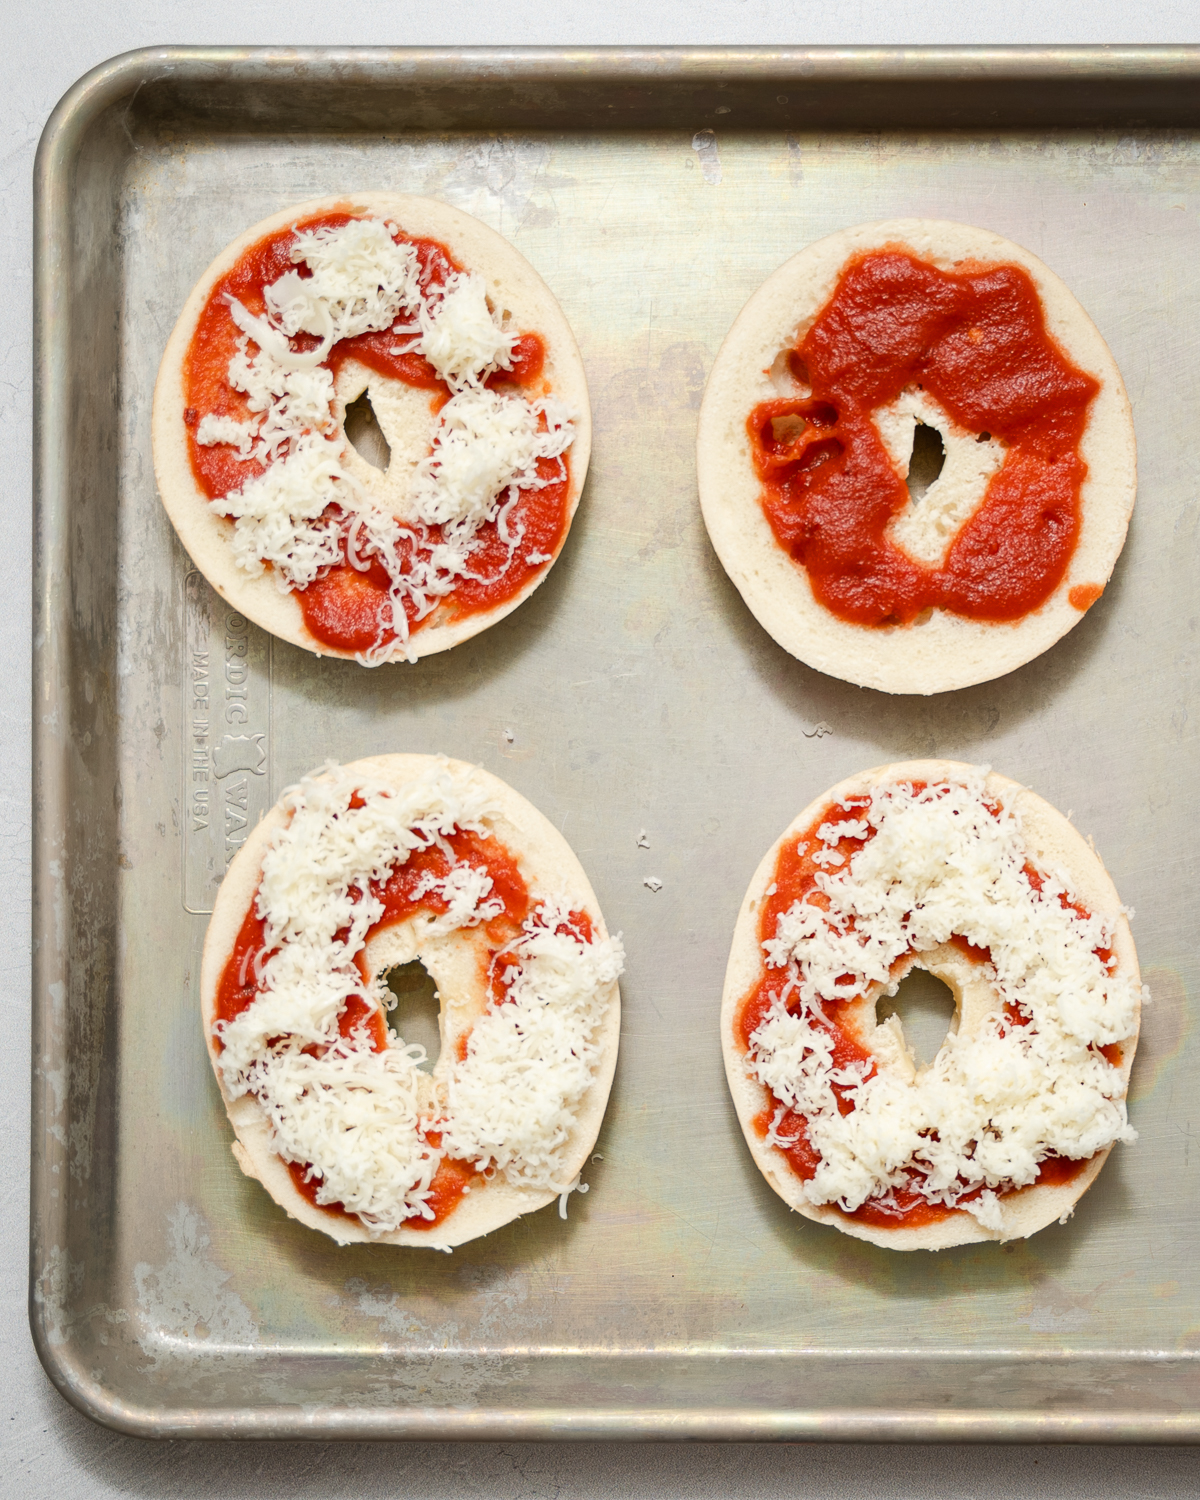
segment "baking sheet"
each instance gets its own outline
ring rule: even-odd
[[[85,78],[48,126],[39,160],[34,1085],[32,1320],[40,1355],[60,1390],[99,1421],[147,1435],[1197,1439],[1200,1283],[1194,1274],[1200,1138],[1194,1098],[1197,880],[1187,835],[1196,815],[1196,574],[1200,513],[1194,482],[1196,212],[1200,209],[1195,50],[653,53],[217,53],[174,49],[130,55]],[[313,764],[392,750],[440,751],[485,765],[537,804],[573,844],[628,952],[621,1062],[585,1197],[519,1222],[450,1256],[331,1244],[293,1223],[238,1171],[198,1025],[198,957],[216,880],[260,809]],[[1118,1149],[1071,1222],[1019,1243],[913,1256],[885,1252],[790,1215],[752,1167],[723,1082],[717,1020],[725,956],[741,894],[762,853],[803,804],[847,773],[889,760],[934,755],[981,761],[1030,784],[1092,834],[1127,903],[1152,995],[1130,1097],[1139,1143]],[[776,648],[743,606],[709,548],[696,501],[693,442],[702,384],[728,325],[759,282],[797,247],[848,223],[898,216],[949,217],[988,226],[1031,248],[1067,281],[1110,342],[1135,405],[1141,489],[1127,547],[1105,596],[1059,646],[1005,680],[927,700],[886,697],[820,676]],[[149,405],[160,352],[187,291],[215,253],[245,226],[293,201],[362,187],[431,194],[480,217],[518,245],[564,305],[588,369],[596,427],[589,483],[565,553],[538,594],[500,625],[442,657],[373,673],[272,642],[213,595],[177,543],[154,492]]]

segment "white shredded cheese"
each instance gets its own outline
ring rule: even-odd
[[[305,264],[311,274],[303,279],[296,270],[285,274],[263,292],[275,325],[288,337],[304,331],[332,343],[368,332],[390,328],[399,317],[422,308],[418,256],[411,244],[397,244],[382,221],[371,219],[353,219],[343,226],[296,232],[291,259]]]
[[[245,459],[252,455],[256,424],[248,421],[239,422],[229,417],[218,417],[208,413],[200,420],[195,434],[197,443],[204,446],[221,445],[230,445],[237,448],[239,457]]]
[[[325,516],[330,505],[339,502],[342,493],[339,443],[310,432],[295,442],[287,455],[220,501],[222,513],[236,519],[232,550],[240,566],[251,575],[261,572],[264,563],[269,561],[301,588],[310,583],[326,568],[340,561],[340,528]]]
[[[443,1128],[443,1144],[451,1155],[482,1165],[491,1162],[515,1184],[562,1190],[563,1155],[574,1121],[574,1111],[589,1086],[600,1056],[594,1034],[601,1018],[600,998],[621,973],[622,952],[616,939],[587,943],[568,930],[556,931],[567,919],[567,911],[548,899],[513,948],[521,962],[505,972],[507,995],[471,1031],[465,1061],[453,1071],[449,1085],[449,1121]]]
[[[1046,868],[1039,891],[1026,873],[1027,853],[1018,817],[987,792],[982,770],[966,784],[940,783],[917,790],[905,782],[881,786],[844,823],[831,819],[818,828],[816,892],[779,916],[774,935],[762,943],[767,966],[786,971],[786,982],[750,1041],[748,1068],[780,1104],[768,1143],[787,1145],[775,1132],[787,1109],[802,1116],[820,1165],[803,1190],[812,1204],[836,1203],[849,1211],[902,1187],[953,1207],[965,1194],[983,1192],[962,1205],[990,1229],[1002,1227],[999,1193],[1035,1182],[1040,1161],[1052,1154],[1080,1160],[1135,1134],[1126,1117],[1122,1075],[1097,1049],[1133,1035],[1140,991],[1126,976],[1110,973],[1096,950],[1110,948],[1111,923],[1063,904],[1074,899],[1065,874]],[[990,952],[996,1006],[976,1035],[949,1034],[934,1060],[910,1081],[885,1065],[836,1066],[822,1004],[885,988],[896,959],[941,945],[956,935]],[[825,859],[840,839],[870,836],[846,861]],[[1004,1003],[1014,1006],[1028,1024],[1005,1022]],[[853,1107],[843,1115],[837,1093]]]
[[[536,402],[480,388],[469,388],[454,396],[440,411],[441,423],[432,453],[418,466],[414,509],[418,519],[427,524],[475,532],[487,519],[499,519],[494,507],[497,496],[521,489],[544,487],[536,468],[538,458],[559,458],[574,438],[569,416],[562,404],[551,399]]]
[[[472,274],[452,273],[437,292],[421,301],[419,311],[421,336],[416,347],[453,390],[478,385],[483,377],[497,369],[510,370],[516,335],[506,332],[498,323],[488,305],[483,279]]]
[[[411,656],[410,619],[423,620],[471,571],[482,528],[493,523],[507,550],[506,571],[524,535],[509,519],[522,492],[557,482],[566,475],[562,457],[573,440],[572,414],[561,402],[487,390],[488,376],[511,368],[517,333],[504,328],[488,302],[484,278],[472,272],[451,272],[440,285],[422,273],[414,246],[393,239],[394,226],[370,218],[294,233],[292,258],[309,272],[289,271],[264,289],[265,313],[257,316],[231,297],[229,311],[242,336],[228,369],[229,386],[244,394],[251,417],[244,421],[205,412],[196,430],[198,444],[234,446],[238,459],[266,467],[212,505],[235,522],[234,554],[237,565],[253,576],[270,564],[284,590],[304,589],[343,557],[362,570],[378,558],[388,574],[390,590],[380,613],[376,643],[360,657],[368,665],[391,657],[390,631]],[[415,471],[403,515],[386,512],[365,495],[344,467],[346,438],[334,418],[334,382],[325,361],[337,341],[369,332],[389,331],[405,340],[393,350],[425,357],[453,392],[440,414],[430,453]],[[300,333],[317,337],[317,347],[299,351],[291,343]],[[534,567],[552,561],[551,554],[534,552],[527,559]],[[538,475],[542,459],[559,461],[548,478]]]
[[[589,1185],[581,1181],[581,1177],[577,1175],[566,1187],[559,1198],[559,1217],[565,1221],[568,1217],[567,1210],[568,1199],[573,1191],[585,1196],[589,1190]]]
[[[595,1075],[607,990],[621,973],[623,954],[618,937],[587,942],[565,926],[567,913],[561,900],[542,895],[508,951],[514,961],[503,972],[505,994],[476,1021],[433,1115],[419,1103],[423,1048],[398,1041],[376,1053],[365,1025],[342,1038],[338,1021],[350,997],[361,996],[373,1015],[389,1003],[382,978],[365,987],[355,963],[384,907],[370,889],[419,849],[440,846],[456,828],[485,834],[493,811],[478,788],[440,763],[399,790],[334,768],[285,794],[291,822],[276,835],[265,858],[255,906],[264,923],[264,954],[255,973],[261,988],[247,1009],[215,1027],[222,1078],[232,1098],[253,1094],[271,1123],[273,1146],[284,1160],[308,1164],[319,1181],[317,1203],[341,1203],[375,1233],[396,1229],[411,1217],[430,1218],[429,1186],[443,1156],[468,1160],[487,1175],[501,1174],[514,1185],[566,1193],[578,1186],[568,1181],[566,1152],[577,1109]],[[489,921],[504,909],[483,869],[455,863],[444,877],[423,876],[416,894],[438,893],[449,908],[427,924],[431,936]],[[430,1144],[429,1131],[441,1132],[440,1146]]]

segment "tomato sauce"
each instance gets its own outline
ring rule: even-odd
[[[402,1227],[419,1231],[436,1228],[457,1207],[466,1191],[483,1180],[470,1163],[451,1158],[442,1158],[430,1183],[427,1205],[432,1211],[432,1219],[416,1216],[406,1220]],[[323,1212],[359,1222],[358,1215],[349,1213],[341,1203],[328,1204],[316,1202],[322,1178],[310,1174],[309,1166],[293,1162],[285,1162],[293,1184],[304,1199]]]
[[[1016,265],[970,265],[948,272],[899,249],[866,252],[849,261],[829,301],[787,361],[796,379],[811,386],[810,398],[767,401],[753,409],[747,424],[766,517],[780,546],[806,570],[815,598],[840,620],[871,627],[910,623],[932,607],[983,622],[1018,621],[1045,603],[1064,577],[1079,534],[1079,493],[1088,469],[1078,451],[1098,382],[1072,365],[1046,330],[1040,298],[1030,275]],[[889,539],[886,530],[910,500],[871,416],[913,383],[931,394],[961,428],[1001,440],[1007,451],[978,508],[959,528],[939,566],[924,566]],[[1099,598],[1100,586],[1082,585],[1071,591],[1071,605],[1083,611]]]
[[[383,904],[383,912],[366,937],[425,910],[439,915],[449,908],[437,891],[417,892],[423,876],[443,879],[455,865],[466,864],[485,871],[492,881],[490,898],[502,902],[502,910],[481,928],[489,940],[483,976],[491,1000],[503,1003],[506,991],[502,976],[516,958],[498,951],[519,935],[532,907],[527,884],[513,855],[495,838],[456,828],[445,841],[453,857],[436,845],[411,853],[406,863],[394,867],[384,880],[370,884],[371,894]],[[252,900],[218,982],[214,1021],[230,1022],[253,1002],[262,987],[260,972],[270,954],[265,945],[265,925]],[[406,1219],[404,1227],[418,1230],[433,1229],[453,1211],[467,1189],[484,1181],[471,1163],[443,1157],[432,1179],[428,1203],[434,1217]],[[383,1051],[390,1043],[385,1013],[371,1008],[364,997],[351,994],[339,1017],[339,1032],[344,1037],[365,1023],[374,1050]],[[293,1184],[307,1201],[333,1214],[348,1216],[342,1204],[316,1204],[321,1179],[307,1163],[286,1162]],[[590,943],[594,932],[588,913],[572,910],[557,929]],[[441,1147],[441,1134],[436,1128],[426,1128],[424,1137],[435,1150]],[[365,984],[367,974],[364,954],[360,951],[355,960]],[[458,1060],[465,1060],[468,1035],[458,1038]],[[350,806],[364,805],[355,797]]]
[[[799,900],[828,910],[828,897],[817,888],[816,877],[824,869],[812,857],[822,845],[816,835],[823,824],[858,823],[871,800],[863,795],[828,805],[802,834],[788,840],[779,853],[773,878],[774,891],[764,899],[758,925],[760,944],[776,937],[778,920]],[[912,1188],[897,1187],[849,1212],[833,1205],[844,1218],[876,1228],[922,1228],[968,1210],[931,1202],[920,1193],[918,1175],[912,1174]],[[764,1088],[766,1108],[752,1120],[757,1134],[765,1140],[774,1123],[778,1150],[801,1181],[812,1181],[821,1162],[820,1155],[810,1142],[806,1119]],[[831,1036],[833,1066],[837,1071],[856,1064],[865,1082],[876,1073],[872,1057],[849,1022],[847,1011],[862,995],[848,993],[844,999],[820,1003],[827,1021],[810,1016],[810,1024]],[[764,966],[758,983],[743,1000],[736,1020],[736,1036],[744,1054],[751,1051],[751,1039],[788,981],[787,971]],[[1089,1163],[1050,1155],[1039,1166],[1037,1185],[1059,1185],[1075,1178]],[[949,940],[973,962],[991,962],[991,952],[956,935]],[[866,838],[846,835],[835,844],[847,863],[866,843]],[[854,1101],[845,1085],[832,1085],[842,1116],[853,1112]],[[1030,1017],[1005,1005],[1005,1017],[1010,1025],[1029,1025]],[[1120,1065],[1121,1048],[1116,1044],[1098,1049],[1113,1066]],[[1036,890],[1041,888],[1044,878],[1029,864],[1025,870]],[[981,1187],[963,1195],[957,1202],[963,1205],[983,1192]],[[1086,909],[1064,899],[1063,903],[1087,917]],[[1096,950],[1104,963],[1113,960],[1108,950]],[[925,783],[913,782],[914,791],[921,791]]]
[[[256,317],[266,311],[264,288],[297,266],[292,261],[293,225],[259,240],[214,286],[197,322],[184,367],[185,421],[192,472],[201,491],[210,500],[222,499],[265,471],[256,459],[241,460],[229,444],[199,445],[194,434],[205,414],[242,421],[251,416],[245,396],[228,383],[228,367],[243,335],[231,317],[227,298],[236,298]],[[507,519],[510,536],[525,532],[512,553],[491,522],[481,527],[471,558],[471,578],[460,578],[431,614],[417,619],[417,606],[407,597],[403,603],[410,635],[432,623],[449,624],[497,607],[518,595],[547,565],[529,558],[556,556],[569,524],[570,452],[558,460],[538,460],[537,470],[544,488],[523,490]],[[360,573],[348,560],[344,559],[296,595],[309,635],[334,649],[357,652],[393,642],[398,637],[391,621],[390,578],[377,557]],[[325,361],[335,376],[349,358],[377,373],[429,392],[435,411],[452,395],[433,367],[418,354],[403,351],[410,337],[386,331],[365,333],[336,343]],[[531,387],[539,393],[545,365],[546,347],[538,333],[525,332],[515,341],[511,371],[495,371],[485,383],[490,387]],[[440,242],[398,234],[397,241],[414,245],[425,284],[437,286],[462,268]],[[296,222],[295,229],[340,228],[354,216],[346,213],[326,213]],[[317,347],[318,339],[301,333],[291,341],[296,350]],[[425,556],[441,541],[441,527],[432,526]],[[415,558],[411,551],[401,561],[411,568]]]

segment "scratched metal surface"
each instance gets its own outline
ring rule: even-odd
[[[344,57],[287,63],[313,103],[307,126],[279,126],[278,78],[238,53],[195,61],[178,52],[145,59],[60,116],[41,164],[37,932],[32,1284],[34,1336],[59,1388],[98,1420],[152,1435],[585,1435],[1190,1438],[1199,1435],[1200,1286],[1193,1249],[1200,1179],[1196,1006],[1196,686],[1195,295],[1200,143],[1189,126],[1009,128],[1000,120],[941,132],[934,99],[924,126],[823,125],[818,106],[783,128],[719,101],[803,88],[813,74],[869,82],[873,57],[734,59],[633,129],[604,130],[564,92],[545,106],[555,128],[486,124],[349,128]],[[586,1198],[573,1197],[568,1223],[547,1210],[448,1256],[383,1248],[340,1248],[291,1222],[238,1169],[200,1035],[196,988],[206,914],[226,859],[281,787],[319,762],[393,750],[440,751],[486,765],[535,802],[571,840],[628,952],[621,1059]],[[903,1257],[790,1216],[744,1151],[724,1083],[716,1024],[726,950],[740,895],[763,851],[804,803],[852,770],[918,754],[981,760],[1032,785],[1092,834],[1128,904],[1152,995],[1130,1097],[1139,1143],[1119,1148],[1072,1220],[1023,1243]],[[743,607],[708,546],[696,498],[692,442],[702,385],[729,322],[765,276],[804,243],[849,223],[901,215],[951,217],[995,228],[1040,254],[1073,288],[1111,344],[1133,399],[1140,449],[1139,507],[1112,587],[1064,642],[1010,678],[933,700],[891,699],[820,676],[779,651]],[[583,350],[597,423],[592,473],[565,555],[534,599],[484,636],[414,667],[369,672],[272,642],[217,600],[183,554],[157,500],[150,461],[150,400],[161,348],[187,291],[214,254],[243,227],[295,200],[364,187],[433,194],[484,219],[523,250],[561,301]],[[381,55],[373,68],[421,84],[420,66]],[[201,84],[219,74],[231,91],[206,112]],[[663,62],[643,58],[624,77],[649,86]],[[136,94],[175,63],[184,84]]]

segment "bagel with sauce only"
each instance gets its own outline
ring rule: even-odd
[[[161,498],[184,547],[216,591],[265,630],[319,654],[354,657],[366,664],[418,658],[454,646],[509,614],[540,584],[563,546],[585,480],[590,448],[590,409],[582,363],[567,321],[543,281],[513,246],[479,221],[438,201],[370,191],[302,203],[257,223],[222,251],[195,286],[168,341],[156,385],[152,426],[155,472]],[[346,409],[365,392],[391,453],[384,472],[366,460],[346,437]]]
[[[1136,450],[1130,408],[1118,369],[1100,334],[1064,283],[1030,252],[990,231],[945,221],[910,219],[861,225],[814,242],[773,273],[739,313],[713,365],[701,408],[698,438],[698,489],[709,535],[722,564],[760,624],[791,654],[827,674],[887,692],[929,694],[991,680],[1033,659],[1066,633],[1101,594],[1123,545],[1136,490]],[[917,432],[936,430],[945,455],[941,472],[918,499],[905,487]]]
[[[752,1158],[776,1193],[802,1215],[872,1243],[900,1250],[937,1249],[968,1242],[1022,1238],[1071,1213],[1118,1140],[1134,1140],[1124,1102],[1138,1034],[1142,988],[1126,915],[1102,862],[1065,817],[1026,788],[982,768],[937,759],[890,765],[847,778],[808,806],[769,851],[750,883],[736,925],[724,987],[721,1034],[728,1083]],[[951,988],[956,1008],[950,1031],[931,1063],[917,1067],[897,1016],[877,1021],[876,1008],[913,967],[925,968]]]
[[[358,1241],[449,1249],[558,1199],[575,1190],[603,1118],[618,1050],[621,940],[609,937],[588,879],[561,835],[523,798],[488,772],[440,756],[388,755],[327,769],[291,788],[248,838],[220,887],[202,955],[201,994],[206,1045],[236,1138],[232,1151],[245,1174],[259,1180],[289,1215],[343,1244]],[[425,1053],[388,1030],[386,973],[418,958],[439,988],[441,1051],[431,1074],[421,1069]]]

